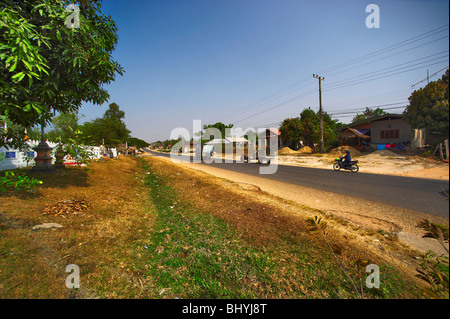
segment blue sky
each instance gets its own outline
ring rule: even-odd
[[[126,73],[107,87],[111,97],[109,102],[101,106],[85,104],[80,111],[86,121],[102,116],[109,103],[116,102],[126,114],[125,121],[132,135],[150,142],[167,139],[174,128],[183,127],[192,132],[192,120],[201,120],[203,125],[221,122],[243,128],[268,126],[277,127],[284,118],[299,116],[303,108],[319,109],[318,80],[313,78],[313,74],[324,76],[322,98],[324,110],[344,123],[350,122],[353,116],[367,107],[381,107],[392,113],[402,113],[412,91],[411,85],[448,66],[449,4],[448,0],[332,1],[259,0],[103,0],[103,11],[115,20],[119,28],[119,42],[113,56],[125,69]],[[380,28],[366,28],[366,5],[377,4],[380,10]],[[430,80],[436,80],[445,71],[441,71]],[[419,83],[416,88],[425,85],[427,81]]]

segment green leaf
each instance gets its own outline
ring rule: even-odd
[[[9,70],[11,72],[13,72],[16,68],[18,63],[16,61],[11,67]]]
[[[22,61],[25,65],[27,68],[27,69],[31,71],[32,70],[32,66],[25,60],[22,60]]]
[[[38,79],[40,79],[40,77],[37,73],[33,72],[30,71],[28,74],[29,77],[31,77],[31,75]]]
[[[13,76],[12,75],[12,80],[18,82],[19,82],[24,78],[25,74],[26,73],[20,72],[18,73]]]
[[[33,109],[39,114],[43,113],[42,112],[42,110],[38,107],[32,104]]]

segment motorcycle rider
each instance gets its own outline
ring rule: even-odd
[[[346,153],[342,160],[344,167],[348,167],[349,166],[351,161],[350,150],[346,150]]]

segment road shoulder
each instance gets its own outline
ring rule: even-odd
[[[397,207],[386,204],[356,198],[349,196],[341,195],[268,179],[230,171],[206,165],[182,162],[178,161],[179,165],[196,170],[243,185],[250,185],[274,196],[319,210],[331,217],[336,217],[349,224],[371,230],[395,234],[402,242],[419,251],[432,250],[439,254],[446,252],[435,239],[422,238],[423,231],[415,227],[418,220],[427,219],[431,222],[449,224],[448,218],[430,215],[416,211]],[[168,157],[159,157],[166,160],[171,161]]]

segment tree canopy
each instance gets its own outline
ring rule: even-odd
[[[375,109],[373,109],[366,107],[365,112],[364,110],[362,114],[357,113],[357,115],[353,118],[352,122],[356,122],[357,121],[362,120],[375,116],[383,115],[387,113],[382,109],[378,107]]]
[[[73,137],[74,132],[78,129],[79,125],[78,122],[79,118],[77,113],[73,112],[69,112],[60,114],[52,119],[52,129],[46,133],[46,138],[52,141],[66,143],[69,139]]]
[[[305,108],[301,113],[299,118],[293,118],[285,119],[280,126],[280,130],[282,138],[292,143],[296,143],[303,140],[303,144],[312,148],[320,142],[320,120],[319,113],[309,108]],[[335,141],[336,135],[335,131],[340,123],[336,120],[334,120],[324,111],[323,118],[324,146],[330,146]]]
[[[147,142],[141,139],[133,137],[129,137],[126,141],[127,142],[129,146],[134,146],[138,149],[145,148],[143,147],[148,147],[150,144]]]
[[[302,126],[300,120],[301,119],[297,117],[295,118],[288,118],[284,120],[283,121],[280,127],[280,131],[282,139],[286,141],[289,141],[290,145],[288,145],[292,148],[295,148],[297,144],[301,141],[302,137]]]
[[[130,136],[130,132],[127,128],[123,120],[125,118],[125,114],[116,103],[111,103],[102,118],[98,118],[84,124],[80,129],[82,132],[84,143],[88,145],[104,145],[109,148],[116,147],[120,144],[124,144]]]
[[[414,91],[409,98],[409,104],[403,114],[405,121],[410,124],[413,128],[422,129],[432,133],[449,134],[449,70],[447,70],[441,79],[431,82],[423,88]]]
[[[203,125],[203,129],[201,133],[202,135],[202,143],[204,143],[208,142],[211,138],[211,136],[206,136],[209,135],[204,133],[208,133],[208,129],[211,128],[219,129],[221,136],[217,136],[214,138],[226,138],[226,130],[229,129],[233,128],[234,124],[230,124],[226,125],[220,122],[214,123],[216,124]],[[195,132],[196,135],[200,133],[200,132],[196,133]]]
[[[37,0],[29,1],[5,0],[0,3],[0,85],[0,115],[5,115],[14,123],[29,127],[37,123],[45,124],[49,122],[55,112],[63,113],[77,111],[84,101],[99,105],[107,102],[109,95],[103,85],[111,83],[118,74],[122,75],[125,70],[111,57],[118,41],[117,27],[112,18],[101,13],[101,2],[83,0],[78,2],[80,6],[78,12],[66,11],[71,1],[66,0]],[[70,26],[66,21],[74,13],[79,15],[78,27]]]

